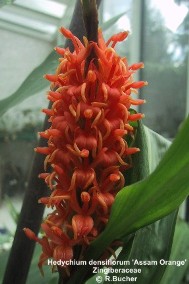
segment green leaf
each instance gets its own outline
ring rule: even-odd
[[[172,250],[170,258],[170,261],[184,261],[186,258],[187,262],[183,265],[179,266],[172,265],[168,265],[166,269],[165,273],[162,279],[161,284],[175,284],[182,283],[182,280],[186,274],[187,270],[189,270],[189,262],[188,264],[189,256],[189,225],[180,219],[177,223],[177,224],[174,237]]]
[[[150,224],[174,211],[183,201],[189,193],[189,177],[188,173],[189,163],[189,135],[187,135],[189,127],[189,117],[183,124],[176,138],[153,173],[148,177],[142,181],[136,183],[126,187],[117,194],[115,201],[113,205],[109,221],[105,229],[101,234],[90,246],[86,254],[86,259],[97,259],[101,254],[113,240],[120,239],[125,236],[135,232],[139,229],[149,224]],[[85,269],[80,269],[70,281],[74,281],[76,279],[83,279],[87,271],[86,266]]]
[[[9,5],[14,4],[12,3],[16,1],[14,0],[0,0],[0,7],[4,6],[5,5]]]
[[[140,121],[137,128],[137,134],[135,139],[135,143],[133,146],[140,148],[140,152],[136,153],[132,158],[132,162],[133,166],[130,170],[125,172],[126,185],[129,185],[141,180],[149,176],[150,173],[155,169],[162,158],[164,153],[166,152],[169,147],[171,143],[166,139],[142,124]]]
[[[43,78],[43,75],[47,73],[54,73],[56,67],[58,62],[58,55],[53,51],[45,60],[43,63],[33,70],[23,83],[18,89],[17,91],[7,98],[4,99],[0,101],[0,116],[4,114],[8,109],[23,101],[25,99],[35,94],[43,89],[49,85],[49,82]]]
[[[130,264],[126,266],[122,265],[114,265],[113,268],[138,269],[142,269],[140,274],[131,273],[127,273],[127,276],[132,277],[137,277],[136,283],[141,284],[159,284],[162,277],[166,269],[166,265],[160,265],[159,261],[162,259],[169,260],[175,228],[175,224],[177,217],[177,210],[169,215],[161,219],[152,224],[145,227],[137,231],[134,238],[126,242],[121,252],[116,260],[117,261],[129,261]],[[100,276],[103,284],[104,282],[105,274],[99,273],[96,274],[85,283],[88,284],[96,284],[96,277]],[[111,278],[114,276],[121,277],[126,275],[123,273],[111,273],[107,275]],[[147,262],[151,265],[134,265],[134,260]],[[180,283],[179,281],[175,282],[171,282],[169,278],[167,282],[161,282],[161,284],[167,284],[171,283],[175,284]],[[179,254],[172,259],[181,259]],[[173,268],[168,275],[173,277]],[[114,284],[119,283],[121,282],[114,280]],[[185,241],[189,237],[185,234]],[[187,266],[185,266],[185,270],[181,272],[186,272]],[[185,248],[189,245],[185,242]],[[187,255],[185,254],[185,255],[187,259]]]
[[[103,23],[101,27],[103,31],[104,31],[112,27],[112,25],[116,23],[122,16],[126,14],[126,12],[122,12],[124,13],[121,13],[113,17],[109,20]]]
[[[158,134],[152,130],[144,126],[145,135],[146,139],[146,145],[144,145],[145,149],[147,144],[147,157],[144,158],[149,162],[149,170],[150,174],[153,170],[154,171],[158,164],[160,162],[171,143],[170,141],[166,139],[162,136]]]
[[[125,268],[141,268],[141,273],[136,275],[132,274],[127,276],[137,276],[137,280],[136,283],[145,284],[158,283],[162,277],[166,268],[166,265],[160,265],[159,261],[162,259],[168,260],[170,255],[173,237],[175,228],[175,224],[177,216],[177,211],[176,211],[156,222],[141,229],[137,231],[128,254],[128,243],[126,243],[117,260],[128,260],[131,264]],[[140,261],[149,261],[149,265],[138,265],[134,263],[135,260]],[[119,277],[124,275],[120,273],[115,275]],[[120,283],[115,281],[114,281],[114,283]],[[118,265],[117,268],[121,268]]]

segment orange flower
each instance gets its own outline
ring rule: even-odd
[[[108,220],[112,204],[118,191],[124,186],[125,181],[121,170],[129,167],[129,156],[139,151],[139,148],[129,148],[124,137],[133,135],[134,129],[129,122],[142,119],[143,114],[139,113],[134,114],[130,112],[131,106],[145,103],[140,99],[133,99],[132,92],[137,93],[137,89],[147,85],[145,81],[133,82],[133,73],[140,68],[143,68],[143,63],[138,63],[128,66],[127,59],[119,57],[114,49],[117,42],[124,40],[129,32],[123,32],[113,36],[106,43],[103,38],[101,30],[99,30],[98,43],[88,41],[84,37],[84,45],[67,29],[61,28],[62,34],[71,40],[75,49],[73,53],[68,49],[57,47],[56,51],[61,55],[60,62],[55,74],[49,74],[44,77],[51,82],[51,89],[48,93],[48,98],[52,103],[52,108],[43,110],[48,116],[52,127],[39,134],[48,140],[48,146],[35,148],[37,152],[46,155],[44,163],[45,170],[50,166],[52,170],[48,173],[42,173],[39,177],[44,179],[52,192],[50,196],[42,198],[38,201],[55,210],[47,218],[42,225],[45,236],[39,240],[29,229],[25,229],[25,233],[32,239],[41,244],[43,249],[39,264],[40,268],[49,256],[55,259],[70,260],[74,257],[73,248],[77,244],[85,248],[103,229]],[[87,63],[88,57],[92,49],[97,58]]]

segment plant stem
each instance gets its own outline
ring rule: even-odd
[[[82,5],[83,17],[84,22],[86,31],[86,35],[89,42],[92,41],[98,43],[98,13],[96,0],[81,0]],[[98,66],[97,56],[94,50],[95,49],[92,49],[86,60],[85,67],[85,77],[87,74],[87,72],[91,61],[93,60],[93,62],[98,68],[97,64]]]
[[[86,32],[87,39],[90,41],[98,42],[98,14],[96,0],[82,0],[82,4],[83,16]]]

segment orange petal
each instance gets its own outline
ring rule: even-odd
[[[77,239],[85,236],[89,234],[92,229],[94,225],[94,222],[92,218],[93,217],[80,215],[74,215],[72,219],[72,225],[74,233],[74,239]]]

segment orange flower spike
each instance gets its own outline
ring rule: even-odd
[[[128,32],[122,32],[112,36],[106,43],[103,37],[102,31],[99,29],[98,43],[84,38],[84,44],[68,30],[62,27],[60,31],[64,36],[72,41],[75,51],[58,47],[54,49],[61,56],[59,65],[54,74],[48,74],[44,77],[51,82],[51,89],[46,96],[52,103],[51,108],[41,110],[49,116],[50,128],[40,133],[40,136],[48,140],[47,147],[37,147],[35,151],[46,156],[44,162],[45,172],[48,164],[49,172],[40,174],[39,177],[43,179],[51,190],[51,197],[43,197],[38,201],[55,209],[48,216],[41,226],[45,236],[41,239],[36,237],[32,231],[26,228],[24,230],[27,236],[41,245],[43,249],[39,263],[40,269],[49,256],[56,260],[70,260],[74,258],[74,246],[81,246],[81,259],[83,255],[83,251],[89,243],[101,233],[109,219],[110,211],[116,195],[124,186],[125,182],[123,172],[132,166],[127,162],[131,160],[131,156],[140,150],[134,147],[129,147],[124,139],[126,135],[134,137],[135,129],[130,123],[141,119],[145,116],[140,113],[134,113],[130,111],[133,105],[142,105],[144,100],[132,98],[132,93],[137,93],[137,90],[147,85],[145,81],[134,82],[133,75],[138,69],[145,67],[142,62],[136,63],[129,66],[126,58],[121,58],[114,49],[117,43],[127,38]],[[92,49],[96,56],[89,62]]]

